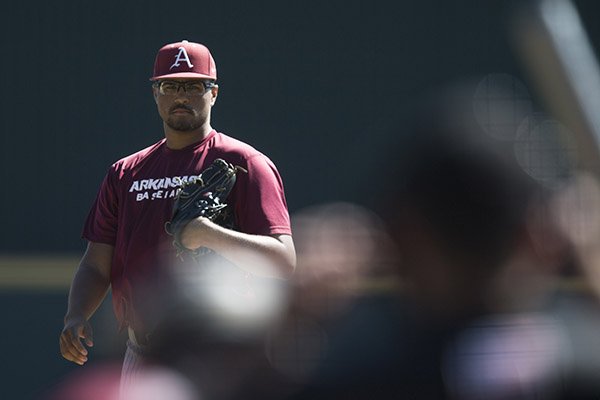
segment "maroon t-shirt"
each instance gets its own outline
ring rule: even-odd
[[[276,168],[269,158],[245,143],[213,130],[203,141],[179,150],[168,149],[164,139],[149,147],[117,161],[109,169],[85,223],[82,237],[90,241],[115,246],[111,272],[111,283],[115,313],[121,325],[131,316],[134,292],[138,284],[158,273],[160,268],[164,268],[164,260],[176,260],[172,239],[164,230],[164,223],[170,219],[179,181],[198,174],[218,157],[230,163],[244,168],[248,172],[238,171],[237,180],[226,202],[233,212],[235,220],[235,229],[246,233],[263,235],[280,234],[291,234],[290,220],[281,178]]]

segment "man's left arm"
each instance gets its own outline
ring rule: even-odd
[[[234,263],[241,268],[257,275],[263,275],[286,278],[293,274],[296,264],[296,254],[292,236],[287,234],[259,235],[245,233],[225,228],[204,217],[198,217],[187,224],[181,233],[181,242],[187,249],[195,249],[201,247],[208,247]],[[265,261],[274,268],[264,268]]]

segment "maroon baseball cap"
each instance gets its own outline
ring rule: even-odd
[[[155,60],[152,81],[169,78],[196,78],[217,80],[216,66],[214,60],[207,47],[201,44],[182,40],[184,41],[165,45],[159,50]]]

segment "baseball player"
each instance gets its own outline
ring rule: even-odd
[[[60,349],[64,358],[82,366],[88,361],[88,347],[93,346],[93,332],[89,320],[111,287],[114,311],[120,327],[127,330],[129,338],[123,366],[122,383],[132,376],[143,359],[143,349],[150,336],[143,324],[139,324],[138,310],[144,303],[143,287],[159,274],[167,259],[171,268],[177,268],[178,262],[172,242],[164,227],[171,215],[180,182],[199,174],[215,159],[220,158],[243,169],[227,199],[228,209],[232,212],[233,228],[221,226],[204,217],[195,218],[184,227],[179,237],[180,243],[188,249],[207,248],[241,267],[245,258],[259,255],[266,258],[275,266],[278,276],[288,276],[294,271],[296,258],[282,180],[275,166],[269,158],[249,145],[217,131],[211,127],[211,112],[218,95],[216,64],[208,48],[201,44],[185,41],[164,45],[157,53],[152,76],[152,92],[159,114],[163,121],[164,138],[150,146],[115,162],[108,170],[84,225],[82,237],[89,241],[71,285],[63,329],[60,336]]]

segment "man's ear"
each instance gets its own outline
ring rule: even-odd
[[[211,89],[212,98],[211,99],[211,106],[215,104],[218,96],[219,87],[215,84]]]
[[[158,99],[158,90],[153,84],[152,89],[153,96],[155,103],[157,103]]]

